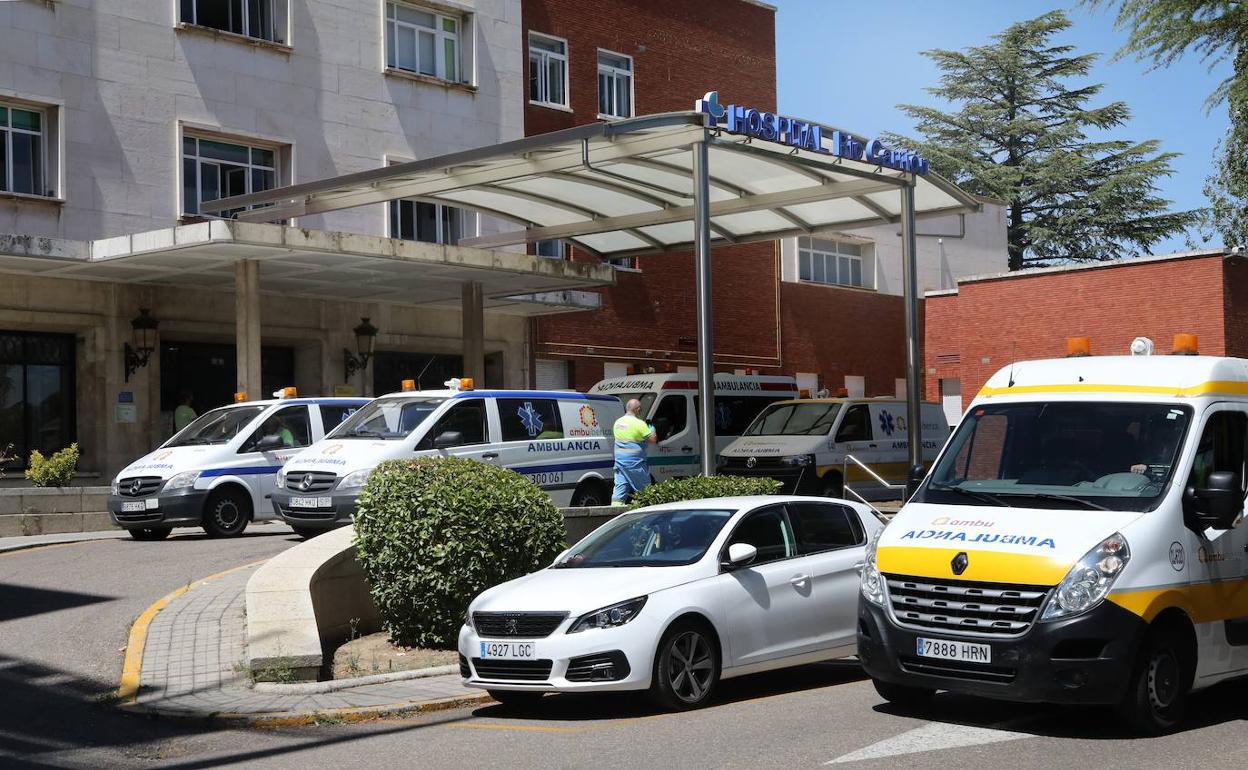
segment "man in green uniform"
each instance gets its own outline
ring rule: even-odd
[[[625,406],[625,415],[618,419],[613,426],[614,443],[614,487],[611,505],[624,505],[629,497],[649,485],[650,479],[646,455],[647,445],[656,443],[657,437],[654,428],[640,418],[641,404],[638,399],[630,399]]]
[[[174,411],[174,427],[175,433],[180,431],[196,419],[197,413],[191,405],[193,401],[193,395],[191,391],[187,390],[182,390],[179,395],[179,404]]]

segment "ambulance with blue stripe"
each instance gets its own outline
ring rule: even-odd
[[[1241,526],[1248,481],[1248,360],[1199,356],[1191,335],[1178,336],[1174,355],[1151,355],[1152,342],[1139,337],[1130,356],[1087,356],[1017,363],[996,373],[979,392],[918,491],[869,547],[861,578],[857,653],[881,696],[899,704],[917,704],[944,690],[1014,701],[1106,705],[1140,733],[1155,734],[1175,729],[1184,716],[1190,693],[1248,672],[1248,528]],[[1071,349],[1086,353],[1087,343],[1075,340]]]
[[[276,399],[238,402],[204,413],[155,450],[126,467],[113,480],[107,505],[115,524],[128,530],[136,540],[158,540],[167,537],[174,526],[202,526],[211,537],[234,537],[242,534],[250,521],[276,518],[269,500],[278,471],[287,460],[338,426],[369,401],[363,398],[298,398],[294,388],[284,388]]]
[[[624,412],[616,398],[561,391],[523,390],[474,390],[471,379],[450,379],[446,389],[416,391],[410,379],[404,385],[412,389],[375,398],[327,437],[293,457],[278,475],[271,499],[274,512],[304,535],[350,523],[356,509],[357,499],[374,467],[385,460],[433,456],[457,456],[505,467],[527,476],[561,506],[608,505],[611,494],[613,455],[611,426]]]

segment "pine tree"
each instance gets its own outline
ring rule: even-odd
[[[1119,11],[1114,26],[1131,30],[1128,40],[1118,55],[1136,54],[1137,58],[1151,60],[1155,67],[1168,66],[1188,52],[1196,54],[1211,67],[1230,58],[1233,73],[1220,83],[1206,101],[1207,108],[1212,109],[1224,101],[1228,103],[1231,126],[1225,138],[1214,151],[1218,170],[1206,180],[1204,191],[1212,204],[1202,220],[1203,229],[1219,232],[1226,246],[1243,245],[1248,238],[1248,6],[1236,0],[1089,0],[1088,5],[1118,5]]]
[[[1197,212],[1169,212],[1170,202],[1158,196],[1155,181],[1172,173],[1170,163],[1177,153],[1158,152],[1159,142],[1094,138],[1122,125],[1131,117],[1126,103],[1114,102],[1098,107],[1088,106],[1103,88],[1099,84],[1072,86],[1067,81],[1087,76],[1097,54],[1075,54],[1073,46],[1052,43],[1051,38],[1072,25],[1064,12],[1056,11],[1010,26],[986,45],[958,51],[940,49],[924,52],[942,72],[939,86],[927,90],[956,108],[952,113],[928,106],[900,105],[915,121],[921,142],[894,135],[892,141],[912,147],[930,158],[933,168],[970,192],[1006,201],[1009,270],[1058,262],[1110,260],[1130,256],[1196,223]]]

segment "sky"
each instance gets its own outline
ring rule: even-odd
[[[939,70],[920,52],[934,48],[959,49],[989,43],[991,36],[1017,21],[1033,18],[1054,9],[1066,9],[1074,25],[1054,41],[1076,46],[1076,53],[1102,53],[1085,82],[1105,84],[1093,106],[1121,100],[1131,108],[1131,119],[1109,135],[1116,139],[1160,139],[1160,150],[1183,153],[1172,162],[1173,175],[1156,182],[1161,195],[1172,201],[1175,211],[1208,206],[1202,187],[1214,168],[1213,149],[1230,125],[1224,104],[1206,115],[1203,101],[1230,72],[1230,65],[1224,62],[1211,71],[1198,57],[1190,54],[1168,68],[1150,71],[1149,64],[1130,57],[1109,61],[1127,39],[1127,30],[1115,30],[1112,8],[1089,9],[1079,4],[1013,0],[875,0],[866,4],[832,0],[768,0],[778,7],[776,22],[779,112],[806,118],[871,137],[885,130],[909,135],[914,124],[897,104],[943,105],[924,89],[938,84]],[[1188,250],[1187,237],[1179,235],[1154,245],[1151,253],[1162,254]],[[1193,234],[1197,246],[1206,245]]]

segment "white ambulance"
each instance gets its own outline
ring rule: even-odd
[[[449,381],[447,390],[404,391],[383,396],[368,403],[330,435],[291,458],[279,474],[271,497],[273,510],[300,534],[309,535],[351,522],[358,498],[373,468],[382,461],[439,455],[465,457],[508,468],[527,476],[561,506],[607,505],[610,501],[614,461],[610,427],[624,412],[614,397],[557,391],[473,390],[470,379]]]
[[[901,497],[909,466],[909,433],[904,399],[887,398],[786,400],[769,405],[746,430],[744,435],[722,450],[718,473],[729,475],[764,476],[782,481],[784,493],[844,497],[846,487],[863,500],[887,500]],[[923,465],[930,465],[950,433],[941,405],[934,403],[921,403]],[[854,459],[871,469],[868,473]],[[887,485],[870,475],[877,474]]]
[[[862,574],[857,653],[883,698],[901,703],[922,701],[939,689],[1015,701],[1110,705],[1129,724],[1144,733],[1162,733],[1180,724],[1190,692],[1248,673],[1248,528],[1241,526],[1248,481],[1248,360],[1187,355],[1067,358],[1019,363],[997,372],[980,391],[917,493],[870,546]],[[1194,343],[1181,343],[1176,350],[1194,351]]]
[[[250,521],[276,518],[269,500],[277,472],[292,455],[323,437],[369,400],[361,398],[298,398],[294,388],[285,388],[280,399],[240,402],[206,412],[155,450],[123,469],[114,479],[107,505],[115,524],[128,530],[136,540],[159,540],[168,536],[173,526],[202,526],[211,537],[240,536]]]
[[[617,397],[622,405],[632,398],[640,400],[642,418],[655,427],[658,442],[649,446],[647,460],[651,474],[657,482],[698,473],[701,461],[699,423],[697,417],[699,400],[696,376],[691,373],[663,373],[624,376],[600,381],[589,390],[594,394],[607,394]],[[770,404],[780,400],[796,398],[799,394],[795,378],[786,376],[715,374],[715,419],[717,455],[742,434],[760,412]]]

